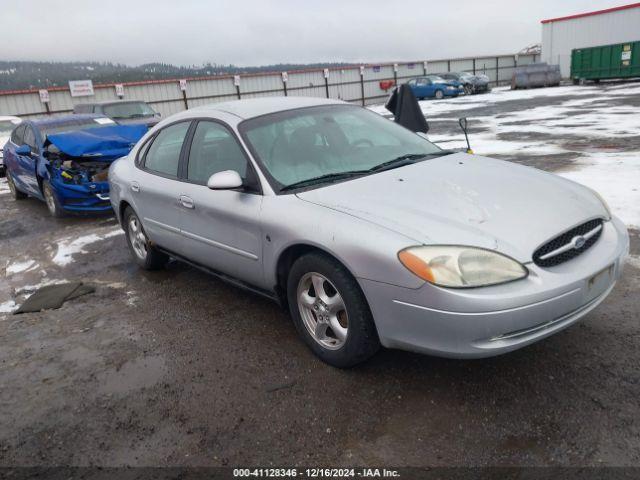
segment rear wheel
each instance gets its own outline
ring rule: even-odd
[[[142,268],[146,270],[155,270],[163,268],[168,260],[168,256],[152,246],[147,238],[142,225],[136,213],[130,207],[126,207],[124,214],[124,228],[128,246],[137,264]]]
[[[10,171],[7,170],[6,173],[7,182],[9,187],[9,189],[14,200],[22,200],[27,198],[27,195],[17,189],[14,182]]]
[[[49,182],[45,181],[43,183],[43,194],[48,209],[50,213],[53,217],[60,218],[64,216],[64,211],[57,198]]]
[[[299,258],[293,265],[289,273],[287,285],[288,304],[296,329],[307,345],[321,360],[335,367],[344,368],[353,366],[366,360],[376,353],[380,346],[372,315],[365,297],[356,281],[344,267],[334,259],[321,253],[311,253]]]
[[[444,98],[444,92],[441,90],[436,90],[435,93],[435,98],[439,100]]]
[[[465,95],[471,95],[473,92],[473,87],[470,85],[464,85],[464,89]]]

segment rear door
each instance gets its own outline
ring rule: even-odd
[[[181,234],[181,225],[184,208],[179,204],[180,184],[178,177],[178,168],[188,130],[192,121],[181,121],[167,126],[157,132],[140,150],[130,185],[135,210],[141,220],[147,235],[151,241],[166,249],[179,254],[184,254],[184,245]]]
[[[24,188],[18,178],[19,174],[18,170],[19,168],[17,153],[15,152],[16,148],[23,144],[24,131],[27,125],[23,124],[15,128],[12,133],[9,141],[6,145],[4,151],[4,163],[7,170],[14,180],[15,183],[21,191],[25,189]]]
[[[184,240],[189,258],[210,268],[253,284],[260,284],[262,280],[262,237],[259,217],[262,197],[254,170],[234,134],[223,124],[208,120],[200,120],[195,126],[189,146],[184,157],[186,161],[182,174],[185,181],[181,184],[180,199],[182,211]],[[205,185],[212,174],[227,170],[236,170],[244,180],[245,187],[233,190],[211,190]]]

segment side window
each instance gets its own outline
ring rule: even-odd
[[[136,156],[135,163],[138,166],[140,166],[150,146],[153,141],[153,137],[152,137],[147,140],[146,141],[138,151]]]
[[[425,85],[429,85],[431,83],[429,79],[423,78],[419,78],[417,82],[418,84],[423,86]]]
[[[247,175],[247,160],[239,144],[230,132],[223,126],[215,122],[201,121],[197,125],[189,152],[187,175],[187,179],[205,185],[212,174],[227,170],[236,170],[244,180]]]
[[[145,160],[145,168],[154,172],[177,177],[179,160],[182,146],[190,124],[190,122],[181,122],[165,128],[158,133],[146,153]]]
[[[416,83],[416,79],[412,79],[407,82],[410,85],[415,85]]]
[[[26,125],[21,125],[14,129],[14,130],[11,136],[11,140],[15,145],[20,146],[24,144],[24,130],[25,132]]]
[[[35,135],[33,128],[27,126],[24,135],[24,143],[30,146],[32,151],[36,152],[39,150],[36,144],[36,140]]]

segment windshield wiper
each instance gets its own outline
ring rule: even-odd
[[[327,182],[360,176],[371,172],[368,170],[354,170],[352,171],[338,172],[326,174],[292,183],[281,188],[280,191],[286,191]]]
[[[390,160],[377,165],[368,170],[371,172],[377,172],[399,167],[415,163],[416,160],[421,159],[428,154],[405,154]]]
[[[441,152],[425,154],[408,154],[402,155],[388,161],[384,162],[369,169],[369,172],[378,172],[397,168],[415,163],[428,157],[434,157],[446,155],[454,152],[443,150]]]

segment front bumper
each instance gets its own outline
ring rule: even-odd
[[[531,274],[525,279],[502,285],[473,289],[443,289],[427,283],[417,289],[409,289],[364,279],[358,279],[370,304],[382,345],[389,347],[454,358],[478,358],[499,355],[528,345],[570,326],[591,311],[606,298],[621,275],[629,249],[629,238],[625,227],[618,219],[605,223],[603,235],[594,246],[576,258],[555,267],[543,269],[532,263],[527,265]]]
[[[106,182],[94,182],[86,184],[71,184],[65,183],[57,179],[52,179],[51,182],[54,192],[63,210],[72,213],[107,213],[112,211],[112,208],[109,196],[109,184]]]

